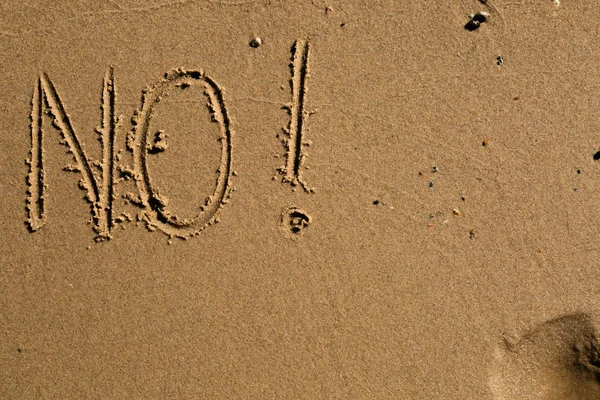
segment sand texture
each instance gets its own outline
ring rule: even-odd
[[[17,2],[0,1],[0,349],[0,399],[600,399],[600,2],[571,0],[349,1],[325,0],[37,0]]]

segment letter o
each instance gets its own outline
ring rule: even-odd
[[[178,69],[166,73],[164,79],[143,92],[142,107],[133,118],[134,125],[132,143],[134,170],[135,179],[141,203],[144,209],[144,219],[149,229],[157,228],[169,235],[182,238],[191,237],[195,235],[207,226],[216,221],[216,214],[226,201],[230,192],[231,159],[232,145],[231,140],[232,134],[231,125],[223,98],[223,91],[217,84],[202,71],[189,71]],[[172,90],[184,86],[202,86],[209,99],[209,107],[212,113],[213,120],[220,125],[221,157],[215,189],[212,195],[208,197],[204,205],[200,207],[198,215],[191,219],[182,220],[169,212],[156,189],[152,184],[147,165],[148,148],[150,139],[148,133],[153,110],[166,95]]]

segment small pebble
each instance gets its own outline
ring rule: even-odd
[[[254,37],[249,43],[249,44],[252,48],[256,48],[260,47],[262,43],[262,39],[259,37]]]
[[[439,171],[438,167],[437,166],[433,166],[435,167],[432,167],[432,172],[435,173]]]
[[[429,187],[433,187],[434,185],[434,181],[432,181],[434,180],[430,181],[428,185]]]
[[[471,19],[466,23],[465,27],[468,31],[472,31],[477,30],[480,26],[480,22],[473,19]]]

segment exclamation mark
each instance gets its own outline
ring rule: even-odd
[[[292,103],[284,107],[290,115],[289,125],[284,131],[285,136],[282,141],[286,150],[286,165],[278,170],[283,176],[282,182],[287,183],[294,187],[299,185],[308,193],[314,193],[314,189],[309,187],[303,179],[302,174],[306,153],[305,148],[311,143],[305,140],[305,135],[309,113],[306,108],[307,80],[309,76],[309,60],[310,46],[307,40],[297,40],[292,47],[291,72],[291,85]],[[297,207],[290,207],[282,211],[280,218],[280,227],[284,236],[291,239],[298,239],[311,224],[313,219],[307,212]]]

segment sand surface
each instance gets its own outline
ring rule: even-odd
[[[600,268],[600,99],[599,2],[571,0],[403,1],[166,0],[38,1],[0,2],[0,244],[0,399],[600,399]],[[489,13],[476,30],[464,29],[473,13]]]

